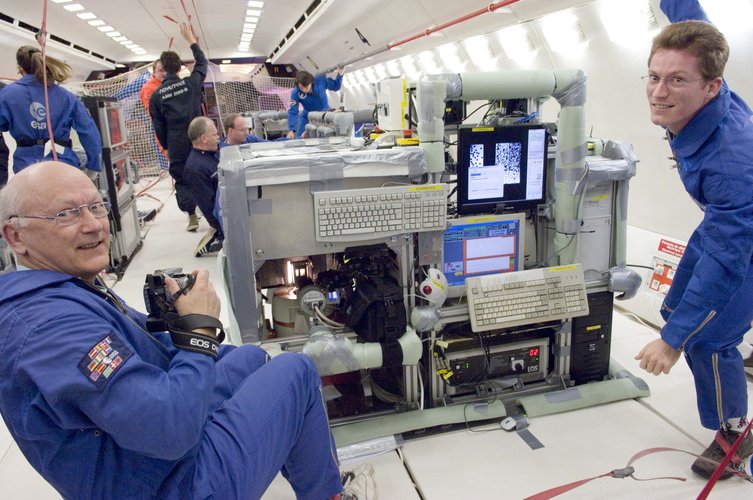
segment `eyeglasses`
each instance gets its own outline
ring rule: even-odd
[[[705,80],[704,78],[699,78],[690,80],[677,76],[662,78],[655,75],[647,75],[642,77],[641,77],[649,89],[655,87],[662,81],[664,81],[666,86],[673,89],[679,89],[684,88],[688,84],[693,82]]]
[[[75,224],[81,219],[81,210],[86,207],[95,218],[101,218],[105,217],[109,214],[111,207],[110,202],[97,202],[90,204],[85,204],[78,207],[66,209],[59,212],[53,216],[16,215],[12,215],[7,219],[20,218],[30,218],[37,219],[52,220],[57,224],[61,226],[67,226]]]

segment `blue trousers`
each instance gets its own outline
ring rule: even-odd
[[[266,362],[266,353],[257,346],[248,345],[237,348],[218,360],[214,399],[220,406],[212,414],[206,426],[199,452],[193,482],[193,498],[240,499],[259,499],[280,470],[291,485],[299,499],[324,500],[342,491],[335,446],[329,428],[319,374],[312,362],[301,354],[284,353]]]
[[[703,427],[714,430],[721,428],[729,418],[733,418],[747,416],[748,404],[747,384],[741,355],[736,347],[742,340],[753,318],[753,308],[750,303],[753,292],[753,278],[747,277],[738,291],[729,302],[703,330],[689,341],[685,348],[685,356],[694,378],[699,416]]]

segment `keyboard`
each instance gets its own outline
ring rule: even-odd
[[[447,184],[426,184],[424,185],[405,185],[346,190],[314,192],[314,205],[316,240],[320,242],[348,242],[387,237],[410,232],[422,232],[446,229],[446,211],[449,188]]]
[[[477,332],[588,315],[589,311],[582,268],[580,264],[537,269],[467,278],[465,283],[472,330]]]

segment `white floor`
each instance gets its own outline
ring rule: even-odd
[[[614,312],[612,359],[650,384],[651,396],[637,400],[623,401],[576,411],[531,419],[529,430],[545,447],[533,451],[517,433],[496,429],[491,432],[475,433],[464,430],[408,441],[399,453],[393,452],[368,459],[374,467],[380,499],[423,499],[432,500],[478,498],[512,499],[526,497],[556,486],[600,475],[625,466],[633,455],[648,448],[667,447],[700,453],[713,438],[713,432],[703,429],[698,422],[692,380],[686,364],[681,360],[668,376],[642,375],[633,357],[643,345],[656,336],[656,332]],[[165,203],[159,215],[144,228],[146,238],[122,280],[114,284],[114,289],[132,305],[143,310],[142,290],[145,274],[160,268],[181,266],[187,272],[198,267],[208,268],[218,292],[220,283],[216,260],[210,257],[193,258],[193,250],[207,226],[203,220],[198,233],[185,232],[186,217],[177,210],[168,181],[163,181],[147,192]],[[558,498],[567,499],[635,499],[684,499],[696,497],[706,483],[688,470],[694,458],[679,452],[655,453],[634,463],[637,478],[673,476],[686,477],[686,481],[667,480],[643,481],[606,478],[595,479]],[[28,464],[0,420],[0,498],[45,500],[61,498]],[[753,484],[736,479],[717,483],[710,497],[716,499],[753,498]],[[294,499],[293,491],[279,475],[263,498],[270,500]],[[160,206],[159,202],[147,197],[139,197],[139,210]],[[224,302],[222,320],[227,324],[227,308]],[[753,385],[749,385],[749,392],[753,398]]]

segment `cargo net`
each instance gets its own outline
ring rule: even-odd
[[[214,85],[217,104],[217,112],[221,119],[230,114],[236,113],[240,114],[259,111],[276,111],[287,110],[290,102],[290,95],[294,82],[294,78],[271,77],[258,75],[246,81],[216,81]]]
[[[128,72],[120,74],[108,79],[93,81],[88,81],[81,84],[85,94],[96,96],[113,97],[122,103],[128,138],[130,160],[138,169],[139,175],[147,177],[156,176],[168,168],[168,162],[164,155],[160,152],[152,124],[150,118],[139,97],[140,91],[143,86],[151,77],[151,65],[146,65]]]
[[[81,85],[85,94],[97,96],[113,97],[123,104],[129,143],[130,159],[136,165],[141,176],[158,176],[161,170],[168,169],[168,163],[164,155],[159,150],[151,120],[139,97],[140,90],[151,77],[151,64],[108,79],[85,82]],[[205,83],[213,83],[215,100],[205,94],[208,116],[219,116],[220,123],[225,116],[235,113],[239,114],[258,111],[272,111],[287,110],[290,100],[290,93],[294,83],[294,78],[260,76],[250,77],[245,81],[214,81],[216,76],[221,77],[222,73],[216,65],[210,64],[209,73]]]

